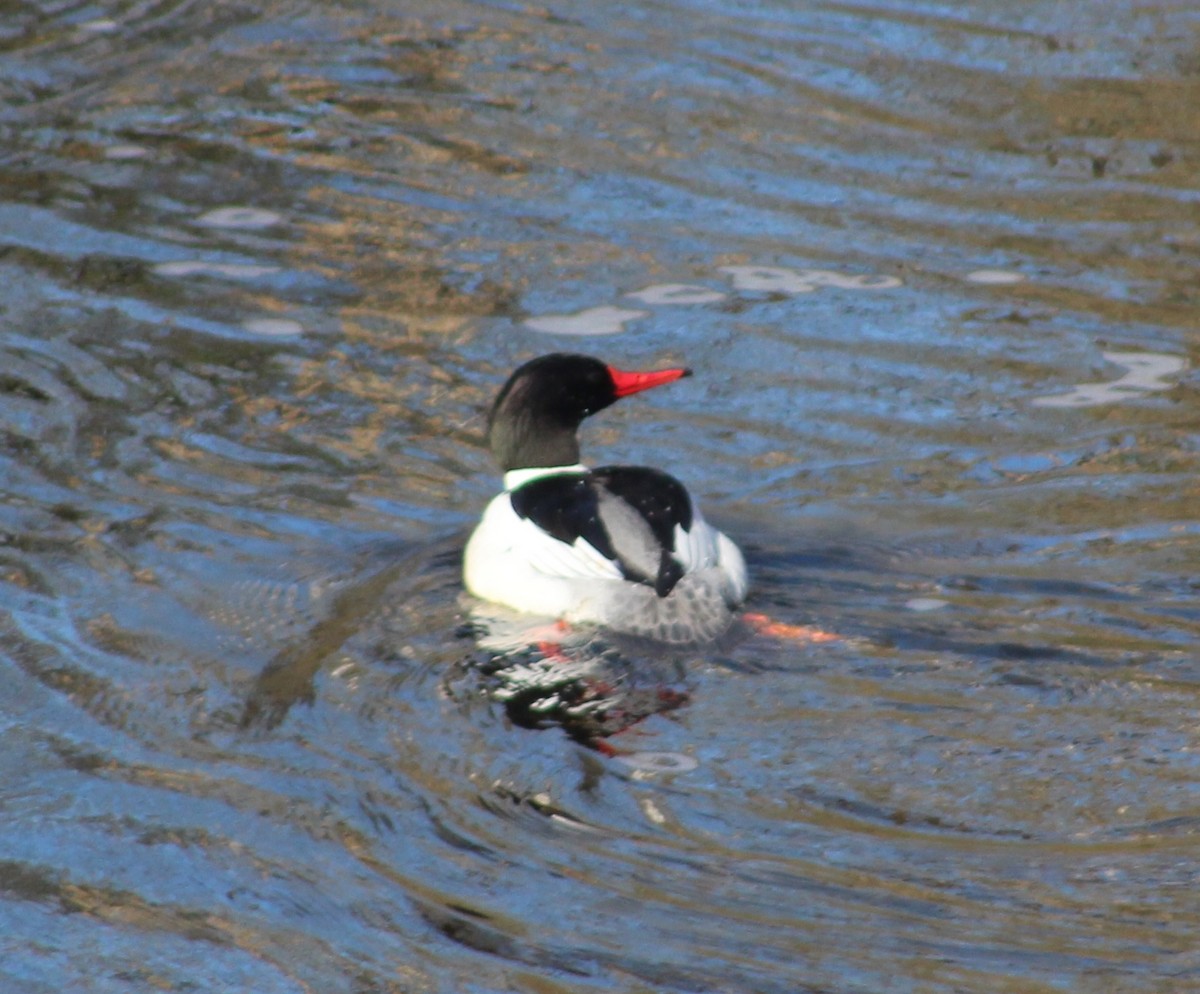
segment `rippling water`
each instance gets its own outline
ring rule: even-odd
[[[0,979],[9,991],[321,991],[1172,992],[1200,989],[1197,941],[1200,487],[1195,381],[1200,211],[1200,17],[1190,4],[906,3],[407,4],[66,3],[11,4],[0,27],[1,519]],[[751,560],[754,612],[839,633],[833,644],[757,636],[681,657],[624,657],[621,680],[670,689],[672,705],[595,748],[515,719],[471,638],[457,564],[465,532],[499,482],[482,443],[482,410],[515,363],[551,349],[585,350],[623,364],[687,361],[697,377],[603,414],[584,433],[593,458],[659,463],[683,478]]]

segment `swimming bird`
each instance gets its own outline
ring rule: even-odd
[[[476,596],[520,611],[574,623],[594,623],[615,630],[673,643],[695,643],[715,638],[728,627],[749,588],[743,554],[729,538],[708,524],[683,484],[662,470],[637,466],[604,466],[590,469],[580,462],[578,430],[582,421],[622,398],[692,375],[685,367],[642,372],[627,372],[585,355],[556,353],[539,357],[518,368],[500,390],[488,417],[487,441],[504,475],[504,491],[491,500],[467,545],[464,558],[464,585]]]

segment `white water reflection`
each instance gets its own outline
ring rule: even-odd
[[[243,278],[248,279],[274,274],[280,271],[279,267],[267,265],[210,262],[198,260],[176,260],[155,265],[152,270],[159,275],[171,277],[212,276],[219,276],[239,279]]]
[[[241,327],[254,334],[270,337],[287,337],[301,335],[305,330],[303,325],[296,321],[290,319],[276,318],[262,318],[246,320]]]
[[[194,220],[197,226],[228,229],[245,229],[249,230],[265,228],[281,223],[283,219],[278,213],[261,208],[241,206],[229,206],[208,211]]]
[[[717,302],[726,298],[726,294],[701,285],[674,283],[653,285],[625,295],[651,305],[697,305]]]
[[[1112,351],[1103,353],[1104,359],[1129,370],[1126,374],[1113,381],[1081,384],[1068,393],[1034,398],[1033,405],[1048,407],[1087,407],[1129,400],[1144,392],[1168,390],[1174,385],[1165,378],[1176,375],[1186,368],[1186,361],[1178,356],[1148,352],[1121,352]]]
[[[894,289],[904,284],[899,278],[885,275],[846,274],[824,269],[797,269],[769,266],[721,266],[717,270],[728,277],[734,291],[776,293],[790,295],[809,293],[823,287],[850,290],[868,290]],[[628,323],[648,316],[648,312],[604,305],[569,314],[546,315],[525,320],[525,326],[540,332],[575,336],[612,335],[624,332]],[[707,286],[683,283],[664,283],[651,285],[624,295],[652,306],[689,306],[715,303],[726,299],[728,294]]]
[[[79,31],[82,33],[105,34],[114,32],[120,30],[120,24],[115,20],[108,18],[98,18],[96,19],[84,22],[79,25]]]
[[[116,161],[122,161],[135,160],[149,157],[150,153],[149,149],[138,145],[130,144],[119,144],[105,148],[104,157],[109,160]]]
[[[917,597],[905,601],[904,606],[908,609],[917,612],[925,612],[936,611],[949,606],[949,602],[943,599],[931,597]]]
[[[618,334],[624,331],[627,323],[648,316],[648,312],[621,308],[614,306],[599,306],[571,314],[550,315],[529,319],[524,322],[526,326],[536,331],[553,334],[576,336],[596,335],[601,336]]]
[[[997,286],[1012,285],[1023,282],[1025,278],[1021,273],[1009,270],[995,269],[979,269],[968,273],[964,278],[967,282],[985,285],[993,285]]]
[[[641,778],[651,774],[668,773],[684,773],[697,769],[699,764],[695,758],[679,752],[644,751],[640,752],[619,753],[613,757],[615,761],[636,771],[634,776]],[[657,822],[658,818],[651,814],[650,819]]]
[[[719,270],[729,276],[736,290],[780,293],[792,295],[809,293],[823,287],[853,290],[874,290],[899,288],[904,282],[896,277],[884,275],[851,275],[823,269],[794,269],[783,267],[761,266],[723,266]]]

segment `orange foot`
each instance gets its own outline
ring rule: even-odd
[[[824,643],[842,640],[842,636],[811,626],[794,625],[772,620],[768,615],[748,612],[742,615],[744,621],[760,634],[791,641],[817,643]]]
[[[532,628],[525,634],[544,657],[555,662],[560,662],[568,658],[562,647],[561,639],[570,631],[570,625],[561,619],[549,625]]]

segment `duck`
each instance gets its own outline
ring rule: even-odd
[[[590,468],[582,463],[578,435],[582,421],[622,399],[691,376],[691,369],[680,367],[628,372],[585,354],[554,353],[537,357],[516,369],[498,392],[487,419],[487,443],[503,474],[503,491],[490,501],[464,549],[464,587],[478,599],[566,625],[587,624],[671,644],[699,643],[718,638],[734,621],[750,585],[744,557],[735,543],[707,522],[683,482],[657,468],[618,465]]]

